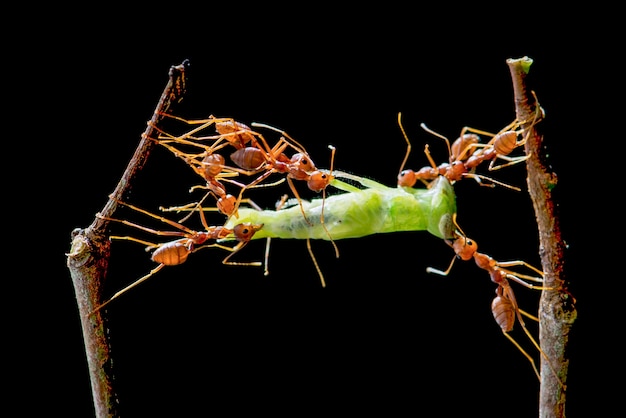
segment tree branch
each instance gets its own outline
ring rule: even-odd
[[[96,418],[119,417],[117,395],[115,391],[110,348],[104,319],[100,311],[91,314],[100,303],[110,255],[110,242],[105,232],[110,222],[97,217],[87,229],[78,228],[72,231],[71,251],[67,254],[67,265],[71,275],[75,292],[83,334],[92,389]],[[182,100],[185,90],[188,61],[184,61],[181,65],[170,67],[169,80],[136,150],[112,195],[119,199],[130,190],[132,181],[138,172],[142,169],[155,142],[150,139],[154,132],[154,127],[162,118],[172,105]],[[118,206],[114,200],[109,199],[101,212],[105,217],[111,217]]]
[[[573,323],[576,318],[575,300],[566,289],[564,254],[565,245],[561,235],[560,223],[552,193],[557,184],[557,175],[548,170],[544,154],[543,137],[537,130],[533,121],[536,111],[543,112],[534,96],[529,96],[525,80],[532,62],[529,57],[507,60],[513,83],[516,117],[518,121],[523,121],[524,132],[530,133],[525,144],[528,191],[534,207],[539,233],[539,249],[544,275],[544,286],[554,289],[542,291],[539,309],[540,329],[539,338],[541,348],[550,360],[551,365],[542,357],[539,415],[542,418],[565,418],[566,385],[569,362],[568,350],[569,336]]]

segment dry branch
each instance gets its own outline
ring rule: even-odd
[[[544,274],[544,286],[555,289],[542,291],[539,310],[540,328],[540,346],[550,360],[558,379],[544,359],[541,360],[541,377],[539,415],[542,418],[565,418],[565,410],[567,375],[569,363],[568,348],[570,330],[576,317],[575,300],[567,290],[564,268],[565,243],[562,238],[556,203],[553,198],[552,191],[557,185],[557,175],[549,170],[545,160],[543,137],[532,122],[538,104],[533,95],[529,95],[526,84],[526,77],[532,62],[531,58],[507,59],[513,83],[515,107],[517,120],[526,122],[522,127],[531,132],[525,145],[528,189],[535,212],[539,235],[539,253]]]
[[[105,320],[100,310],[91,314],[100,303],[110,255],[110,242],[105,232],[109,222],[96,217],[90,226],[84,229],[77,228],[72,233],[71,249],[67,256],[67,265],[73,281],[82,328],[92,389],[96,418],[110,418],[119,416],[117,395],[115,391],[112,364]],[[130,190],[133,178],[142,169],[155,142],[150,139],[154,132],[154,127],[173,104],[179,102],[185,93],[187,60],[180,65],[171,67],[169,73],[169,80],[150,121],[135,152],[112,195],[119,199]],[[109,199],[100,214],[111,217],[117,206],[115,200]]]

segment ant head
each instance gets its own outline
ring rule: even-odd
[[[217,207],[220,213],[224,214],[228,216],[235,215],[233,216],[238,217],[237,206],[237,198],[230,194],[226,194],[219,198],[217,202]]]
[[[233,233],[238,241],[249,241],[255,233],[263,227],[263,224],[241,223],[236,225],[233,229]]]
[[[404,169],[406,170],[401,171],[399,175],[398,176],[398,186],[410,187],[414,186],[417,180],[416,174],[414,170],[408,169]]]
[[[312,172],[307,181],[307,184],[310,190],[318,192],[324,190],[333,178],[333,176],[329,174],[319,171]]]
[[[465,261],[469,260],[473,257],[477,250],[477,244],[475,241],[464,236],[458,236],[454,241],[452,245],[456,255],[461,259]]]

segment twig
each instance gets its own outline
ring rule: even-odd
[[[105,232],[109,222],[97,217],[87,229],[78,228],[72,231],[71,251],[67,254],[67,265],[72,278],[82,327],[96,417],[101,418],[119,417],[117,394],[114,389],[114,379],[108,338],[102,312],[98,311],[90,315],[101,302],[102,290],[107,271],[110,254],[110,242]],[[169,80],[136,150],[113,194],[116,198],[121,199],[124,194],[130,190],[132,181],[138,172],[142,169],[155,142],[149,139],[153,135],[155,126],[172,105],[180,101],[185,93],[187,60],[180,65],[170,67]],[[117,207],[115,200],[109,199],[100,213],[110,218]]]
[[[567,290],[564,269],[565,244],[562,238],[559,219],[552,193],[557,184],[557,175],[549,171],[543,152],[543,139],[532,122],[536,111],[544,111],[536,108],[540,104],[528,92],[525,80],[532,62],[529,57],[507,60],[512,78],[517,121],[527,121],[522,125],[526,132],[531,132],[525,145],[528,189],[534,207],[539,233],[539,253],[544,274],[544,286],[555,289],[542,291],[539,310],[540,328],[540,346],[550,360],[557,376],[552,371],[546,362],[542,357],[539,414],[539,418],[565,418],[567,372],[569,364],[568,347],[570,330],[576,317],[575,300]]]

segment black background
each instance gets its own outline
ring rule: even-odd
[[[173,10],[167,18],[75,22],[39,39],[39,49],[28,55],[28,81],[39,94],[29,97],[28,113],[41,125],[36,160],[28,141],[19,142],[37,172],[37,182],[21,189],[25,196],[36,188],[49,193],[46,216],[36,207],[52,259],[36,282],[44,298],[33,303],[37,319],[20,329],[23,344],[38,348],[14,383],[20,393],[46,394],[43,404],[71,416],[93,416],[89,378],[72,284],[65,262],[73,228],[88,226],[116,186],[167,83],[169,67],[190,59],[188,95],[176,113],[190,119],[213,115],[276,125],[303,144],[319,167],[329,167],[329,143],[336,147],[335,167],[394,186],[406,146],[397,123],[398,111],[414,147],[408,165],[414,169],[429,164],[421,150],[428,142],[436,162],[447,158],[444,143],[420,129],[421,122],[453,140],[465,125],[495,133],[515,118],[511,80],[505,59],[529,56],[534,60],[528,81],[547,113],[541,125],[551,166],[559,177],[557,196],[564,238],[568,241],[567,271],[580,316],[573,329],[567,416],[576,417],[597,401],[599,371],[592,359],[594,326],[603,317],[592,302],[601,291],[581,278],[585,254],[581,247],[586,226],[578,223],[582,209],[574,191],[580,188],[579,163],[586,146],[576,141],[572,124],[581,118],[579,89],[572,89],[572,79],[586,79],[578,64],[581,32],[546,39],[547,21],[521,28],[446,22],[427,31],[411,20],[389,26],[379,24],[399,18],[372,15],[366,20],[327,14],[306,25],[304,16],[256,21],[253,11],[220,10],[193,24],[180,18],[194,11]],[[222,252],[207,250],[192,255],[186,264],[165,269],[109,306],[109,326],[122,415],[208,415],[224,411],[300,415],[304,412],[358,414],[367,411],[387,416],[433,410],[439,415],[537,416],[539,385],[530,365],[500,331],[489,310],[495,286],[473,262],[458,262],[448,277],[425,274],[426,267],[446,268],[454,253],[442,241],[424,232],[379,235],[337,242],[341,258],[335,259],[329,242],[312,242],[328,286],[323,289],[303,241],[273,240],[268,277],[259,268],[222,266]],[[482,251],[501,261],[520,259],[539,265],[537,232],[532,204],[525,189],[525,166],[521,164],[490,175],[525,190],[483,188],[470,180],[456,184],[459,221],[467,235],[477,240]],[[188,188],[199,181],[179,160],[157,149],[135,183],[129,201],[149,210],[190,201]],[[155,267],[140,244],[114,241],[106,294],[110,295]],[[521,307],[536,312],[539,293],[515,286]],[[243,261],[263,258],[264,242],[253,242],[236,256]],[[254,192],[267,208],[287,188]],[[538,359],[518,325],[513,334]],[[143,216],[130,212],[133,222],[148,223]],[[21,404],[26,412],[42,404]],[[593,65],[604,64],[600,53]]]

